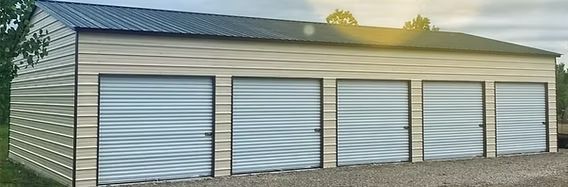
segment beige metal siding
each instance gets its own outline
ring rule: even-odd
[[[568,123],[565,123],[557,122],[557,126],[558,128],[557,132],[558,134],[567,135],[568,133]]]
[[[558,127],[556,113],[556,87],[555,82],[550,82],[547,84],[547,88],[548,96],[547,94],[548,104],[548,137],[548,151],[551,152],[558,152],[558,138],[557,140],[558,132]]]
[[[495,82],[491,81],[486,81],[484,84],[484,94],[485,100],[484,98],[485,112],[485,145],[486,143],[485,152],[485,157],[496,157],[496,120],[495,111],[496,107],[495,102]]]
[[[232,77],[228,76],[218,75],[215,80],[215,133],[214,137],[215,137],[214,170],[214,176],[226,176],[231,174],[231,138],[232,130],[231,126],[232,106]]]
[[[79,82],[77,104],[77,148],[76,152],[77,156],[76,161],[76,186],[94,186],[96,179],[97,159],[98,111],[98,75],[82,74],[78,74],[78,80]],[[78,68],[82,68],[80,64]],[[79,35],[80,39],[83,36]]]
[[[412,161],[422,161],[422,80],[487,81],[497,81],[554,82],[554,57],[485,54],[458,52],[428,51],[316,45],[281,42],[264,42],[225,40],[215,40],[143,35],[134,35],[103,33],[81,33],[79,40],[79,123],[78,135],[82,138],[78,139],[78,184],[93,185],[96,177],[96,153],[97,77],[99,73],[136,74],[161,74],[223,76],[222,84],[219,76],[216,88],[226,89],[217,92],[217,107],[225,108],[216,110],[216,176],[227,175],[230,159],[230,145],[226,142],[230,137],[230,112],[226,107],[230,94],[225,90],[230,87],[228,81],[231,76],[281,77],[300,78],[323,78],[325,83],[324,112],[324,163],[325,167],[333,167],[335,160],[335,108],[335,102],[331,94],[335,89],[332,83],[334,79],[365,79],[412,80],[411,88],[412,118]]]
[[[83,34],[81,38],[80,45],[81,51],[80,58],[83,69],[90,73],[103,72],[115,72],[175,74],[226,74],[250,76],[309,77],[363,78],[384,79],[406,79],[410,78],[432,80],[489,80],[512,81],[554,81],[554,74],[549,74],[553,68],[542,64],[550,64],[554,59],[550,57],[499,55],[468,53],[398,50],[298,44],[277,42],[260,42],[221,40],[204,40],[184,38],[111,34]]]
[[[336,85],[337,80],[333,78],[324,78],[323,81],[323,146],[323,168],[332,168],[337,166],[337,128],[336,110],[337,108],[337,94],[336,96],[337,83]]]
[[[423,161],[423,114],[422,109],[423,111],[422,103],[423,105],[422,90],[422,80],[411,80],[410,88],[411,106],[410,105],[411,111],[411,154],[411,162],[419,162]]]
[[[73,169],[74,99],[75,53],[75,32],[69,29],[41,9],[37,9],[31,20],[34,25],[30,32],[35,32],[39,29],[48,30],[51,42],[48,48],[49,55],[43,59],[34,67],[20,69],[18,77],[12,81],[11,97],[10,148],[9,157],[31,168],[40,173],[67,185],[71,185]],[[16,62],[23,61],[20,57]]]

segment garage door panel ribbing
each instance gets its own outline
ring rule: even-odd
[[[497,146],[497,154],[507,154],[538,152],[546,151],[546,104],[545,85],[536,83],[496,83],[496,96]]]
[[[484,146],[483,139],[483,100],[482,87],[481,83],[451,82],[424,82],[424,105],[423,109],[424,121],[424,157],[426,160],[439,159],[456,159],[474,157],[483,155]]]
[[[102,75],[100,79],[99,159],[99,183],[104,184],[185,178],[211,175],[212,168],[212,138],[205,133],[211,133],[213,126],[213,83],[211,78],[203,77],[140,76],[124,76]]]
[[[409,110],[408,107],[408,83],[400,81],[376,81],[354,80],[340,80],[337,84],[338,109],[337,113],[338,121],[338,165],[366,164],[371,163],[409,161],[409,144],[408,115]]]
[[[232,169],[233,173],[243,173],[308,168],[319,167],[321,163],[321,86],[320,80],[302,79],[254,78],[234,78],[233,83],[233,136]]]

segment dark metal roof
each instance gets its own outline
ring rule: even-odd
[[[106,31],[141,32],[171,34],[180,34],[192,36],[220,37],[227,38],[278,40],[361,45],[400,48],[420,48],[443,50],[461,50],[481,52],[528,54],[541,55],[560,56],[560,54],[538,49],[457,32],[428,32],[408,31],[400,29],[362,26],[340,26],[321,23],[271,19],[174,11],[102,5],[52,1],[38,1],[36,5],[58,19],[69,27],[79,31],[91,30]]]

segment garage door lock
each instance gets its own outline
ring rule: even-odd
[[[542,125],[546,125],[546,122],[542,122]]]
[[[319,133],[323,132],[322,131],[322,129],[320,128],[316,128],[315,127],[314,132]]]
[[[208,136],[212,136],[212,132],[207,132],[203,135]]]

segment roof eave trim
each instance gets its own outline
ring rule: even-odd
[[[347,43],[317,41],[290,40],[272,39],[266,38],[238,37],[200,34],[182,33],[157,32],[153,31],[144,31],[124,30],[116,29],[81,27],[74,27],[74,30],[78,32],[105,32],[109,33],[130,34],[152,35],[157,36],[167,36],[188,37],[202,39],[224,39],[228,40],[251,41],[264,41],[273,42],[275,41],[292,42],[310,44],[323,44],[330,45],[349,46],[370,47],[375,48],[398,49],[426,50],[439,51],[462,52],[493,54],[523,55],[530,56],[544,56],[559,57],[562,55],[557,53],[552,52],[546,53],[519,53],[513,52],[493,51],[475,50],[459,49],[437,48],[418,47],[406,46],[375,45],[373,44]]]

